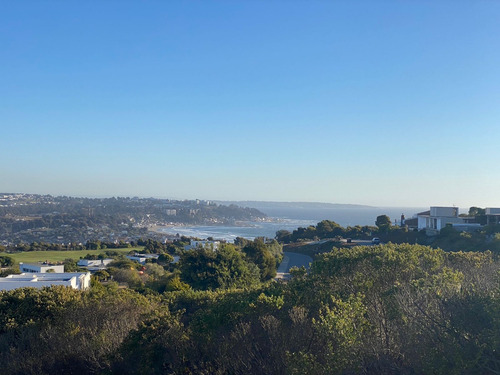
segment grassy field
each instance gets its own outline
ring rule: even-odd
[[[17,263],[21,262],[26,263],[35,263],[39,261],[48,261],[55,262],[62,261],[69,258],[76,260],[78,260],[88,254],[92,254],[97,255],[103,253],[108,250],[111,251],[116,251],[125,254],[133,250],[142,250],[144,247],[135,247],[133,248],[112,249],[90,250],[64,251],[42,251],[24,252],[12,254],[0,253],[0,255],[7,255],[13,258]]]

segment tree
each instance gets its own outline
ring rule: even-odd
[[[390,227],[392,223],[391,224],[391,219],[386,215],[380,215],[378,216],[377,216],[375,224],[379,229],[379,231],[383,231],[383,232],[387,231]]]
[[[167,253],[163,253],[165,254],[160,254],[157,260],[158,263],[166,265],[169,264],[174,261],[174,257],[171,255]]]
[[[288,243],[291,239],[291,232],[287,230],[280,230],[276,232],[275,237],[277,241],[284,243]]]
[[[320,222],[316,225],[316,230],[319,236],[323,238],[326,237],[334,237],[338,235],[342,235],[343,233],[343,229],[340,225],[333,221],[328,220],[324,220]]]
[[[485,209],[473,206],[474,207],[470,207],[468,214],[468,216],[471,216],[475,217],[475,222],[476,222],[482,225],[486,225],[487,221],[486,211]]]
[[[96,271],[93,276],[99,281],[106,281],[110,278],[110,274],[105,270],[98,270],[100,271]]]
[[[147,263],[145,266],[146,269],[145,272],[151,279],[156,280],[163,276],[166,273],[164,268],[158,264],[152,263]]]
[[[262,240],[256,239],[252,242],[249,242],[242,250],[249,260],[250,261],[257,265],[260,271],[260,277],[262,281],[269,280],[276,276],[277,260],[269,250],[266,245]]]
[[[207,249],[199,249],[186,251],[181,255],[180,262],[181,279],[195,289],[201,290],[249,286],[258,281],[258,271],[256,267],[245,260],[242,253],[230,245],[224,245],[217,252]]]
[[[135,269],[125,268],[119,268],[112,271],[113,280],[119,283],[126,283],[130,287],[134,288],[136,287],[140,287],[144,284],[139,276],[139,272]],[[107,269],[110,270],[112,269]]]
[[[4,255],[0,255],[0,266],[3,267],[12,267],[14,264],[15,263],[13,258],[9,256]]]
[[[72,259],[69,258],[64,260],[64,271],[67,272],[77,272],[81,269],[78,266],[76,261]]]

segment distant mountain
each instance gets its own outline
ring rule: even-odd
[[[227,205],[233,204],[242,207],[255,208],[259,210],[274,209],[312,209],[316,210],[327,209],[356,209],[377,208],[375,207],[366,205],[350,204],[342,204],[318,202],[284,202],[262,201],[216,201],[217,203]]]

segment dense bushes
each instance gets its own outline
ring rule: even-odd
[[[297,269],[289,283],[259,283],[259,272],[255,269],[254,282],[239,288],[200,290],[186,289],[142,296],[133,291],[99,287],[86,293],[60,288],[38,290],[28,289],[0,293],[0,362],[8,365],[1,369],[6,374],[35,373],[198,374],[404,374],[427,373],[456,374],[487,374],[500,372],[500,304],[498,284],[499,262],[493,253],[449,253],[422,245],[390,245],[336,249],[317,257],[308,274]],[[243,253],[239,253],[235,262],[240,262]],[[218,262],[215,256],[206,262]]]

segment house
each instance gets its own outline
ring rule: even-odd
[[[60,265],[52,264],[45,262],[43,263],[31,264],[19,262],[20,273],[45,273],[49,272],[56,273],[64,273],[64,265]]]
[[[32,287],[39,288],[60,285],[79,290],[87,290],[90,286],[90,272],[80,273],[53,273],[43,272],[41,273],[24,273],[17,275],[10,275],[0,279],[0,290],[11,290],[24,287]]]
[[[126,257],[131,260],[136,261],[141,264],[145,264],[148,259],[151,260],[156,260],[160,257],[159,256],[158,254],[141,254],[137,253],[133,255],[127,255]]]
[[[188,250],[200,248],[206,248],[210,249],[214,251],[218,250],[218,249],[220,245],[220,241],[202,240],[191,240],[189,245],[184,246],[184,250]]]
[[[422,212],[417,214],[418,224],[418,230],[425,230],[427,234],[432,235],[437,234],[443,228],[450,225],[460,231],[465,231],[474,230],[480,228],[480,224],[476,223],[468,223],[463,217],[459,217],[458,207],[447,207],[431,206],[429,211]]]
[[[82,259],[78,261],[77,265],[80,267],[91,267],[95,268],[96,267],[100,268],[104,268],[115,259]]]
[[[486,208],[485,211],[486,216],[487,220],[487,225],[494,224],[500,224],[500,208]]]

